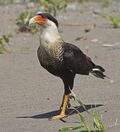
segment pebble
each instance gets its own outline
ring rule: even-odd
[[[28,9],[36,7],[34,6],[36,5],[32,2],[31,2],[29,3],[28,3],[26,7],[28,8]]]
[[[92,11],[94,12],[93,13],[97,15],[101,14],[101,10],[100,9],[96,9]]]
[[[110,44],[103,44],[104,47],[112,47],[114,45]]]
[[[98,39],[92,39],[91,42],[98,42]]]
[[[112,80],[110,80],[110,83],[113,84],[115,82]]]

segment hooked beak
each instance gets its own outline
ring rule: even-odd
[[[36,23],[34,18],[31,18],[29,21],[29,26],[30,26]]]
[[[37,15],[33,17],[29,20],[29,24],[30,26],[34,24],[42,25],[47,24],[47,19],[42,17],[43,16]]]

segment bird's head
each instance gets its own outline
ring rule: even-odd
[[[39,25],[39,26],[44,28],[51,27],[58,28],[58,23],[56,19],[51,15],[48,13],[37,13],[36,15],[29,20],[29,25],[35,24]]]
[[[35,24],[39,25],[37,26],[40,27],[40,38],[42,43],[45,44],[46,44],[46,42],[50,44],[51,43],[53,43],[59,40],[59,39],[63,40],[62,39],[59,33],[58,28],[58,22],[53,16],[48,13],[37,13],[36,15],[29,20],[29,25]]]

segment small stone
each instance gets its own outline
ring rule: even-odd
[[[94,42],[98,42],[98,39],[93,39],[90,41]]]
[[[50,98],[47,98],[47,100],[50,100]]]
[[[28,8],[28,9],[36,7],[34,6],[36,5],[32,2],[31,2],[29,3],[28,3],[26,7]]]
[[[113,47],[113,45],[111,44],[103,44],[103,47]]]
[[[113,84],[115,82],[112,80],[110,80],[110,83]]]
[[[87,40],[87,37],[85,36],[81,36],[79,37],[78,37],[74,40],[77,41],[83,41]]]
[[[85,31],[86,33],[91,31],[89,30],[91,29],[86,28],[88,29],[85,29]]]
[[[101,10],[100,9],[96,9],[92,11],[94,12],[93,13],[97,15],[101,14]]]

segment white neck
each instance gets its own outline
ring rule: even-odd
[[[40,36],[41,42],[42,45],[47,46],[55,42],[56,41],[60,38],[61,38],[61,37],[55,24],[51,21],[50,22],[49,20],[48,25],[44,26],[43,28]]]

